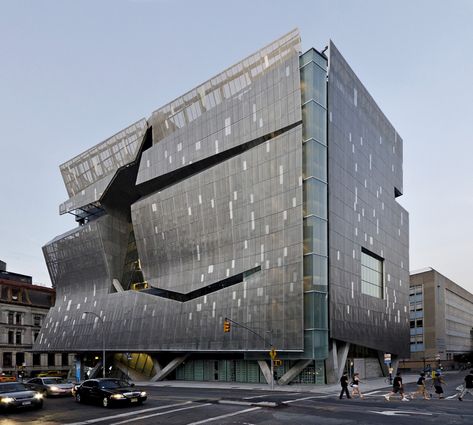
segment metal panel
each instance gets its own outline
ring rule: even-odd
[[[102,142],[70,160],[60,166],[61,173],[68,193],[71,198],[78,194],[87,187],[97,182],[105,176],[111,174],[113,175],[118,169],[135,160],[141,146],[143,137],[147,128],[147,123],[145,119],[141,119],[135,123]]]
[[[328,93],[329,123],[329,209],[330,334],[333,338],[407,357],[409,353],[408,300],[409,275],[408,248],[408,213],[395,201],[395,188],[402,193],[402,140],[333,44],[330,42]],[[382,299],[361,293],[361,269],[360,260],[362,247],[384,258],[384,295]]]

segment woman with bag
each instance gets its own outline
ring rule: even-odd
[[[359,385],[360,385],[359,373],[355,373],[353,376],[353,380],[351,385],[353,389],[352,392],[352,397],[355,398],[355,395],[358,395],[362,400],[364,397],[362,393],[361,393]]]

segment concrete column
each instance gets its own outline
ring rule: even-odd
[[[350,345],[350,343],[344,342],[342,342],[340,347],[338,349],[338,371],[337,380],[340,379],[343,374],[343,373],[347,359],[348,354]]]
[[[271,384],[273,378],[271,375],[271,370],[268,364],[265,360],[258,360],[258,364],[268,384]]]
[[[338,382],[337,372],[338,370],[338,358],[337,345],[335,340],[330,340],[329,345],[329,356],[325,361],[326,379],[328,384],[334,384]]]
[[[185,354],[185,355],[177,357],[169,362],[163,369],[150,379],[150,381],[154,382],[163,380],[167,376],[173,371],[188,358],[189,354]]]
[[[286,385],[290,383],[300,372],[310,364],[314,361],[311,359],[304,359],[299,361],[289,370],[279,379],[278,384],[281,385]]]
[[[47,353],[42,353],[40,359],[40,366],[43,368],[47,368],[48,366],[48,357]]]
[[[382,373],[383,371],[383,376],[388,376],[389,372],[389,368],[387,364],[384,363],[384,351],[377,350],[378,359],[381,367]]]
[[[162,371],[162,367],[158,359],[154,356],[150,356],[153,362],[154,369],[156,370],[156,373],[160,373]]]
[[[331,384],[338,383],[339,380],[343,373],[347,359],[350,344],[346,342],[332,340],[329,351],[329,358],[325,361],[326,369],[327,383]]]
[[[25,362],[26,366],[30,371],[33,366],[33,354],[30,352],[25,352]]]

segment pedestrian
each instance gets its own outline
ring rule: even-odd
[[[392,391],[388,394],[384,396],[387,401],[389,401],[391,396],[396,395],[398,392],[401,398],[401,401],[409,401],[407,397],[405,396],[404,391],[401,375],[399,371],[393,381],[393,386]]]
[[[425,400],[426,400],[430,399],[429,395],[427,392],[425,384],[426,377],[424,372],[421,372],[417,382],[417,389],[418,390],[413,393],[411,393],[411,398],[414,399],[416,394],[422,395]]]
[[[347,399],[349,399],[351,398],[348,390],[348,377],[346,373],[344,373],[340,379],[341,389],[340,395],[339,398],[342,399],[345,392]]]
[[[352,391],[352,396],[354,399],[356,394],[357,395],[361,398],[359,399],[363,399],[364,397],[360,390],[360,384],[359,373],[354,373],[353,377],[352,386],[353,390]]]
[[[443,385],[445,385],[445,380],[444,382],[443,378],[439,372],[436,372],[434,377],[432,381],[432,384],[435,389],[435,393],[438,394],[438,399],[443,399],[444,397]]]
[[[462,401],[466,393],[468,393],[473,396],[473,370],[470,370],[470,372],[466,377],[465,375],[464,382],[465,380],[464,386],[458,398],[459,401]]]

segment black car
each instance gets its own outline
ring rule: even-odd
[[[146,392],[135,388],[134,385],[122,380],[109,378],[105,378],[101,379],[91,379],[85,381],[75,389],[75,395],[76,401],[80,403],[85,402],[98,403],[105,407],[109,407],[112,405],[123,405],[142,404],[147,398]]]
[[[40,393],[29,388],[22,383],[18,382],[6,382],[4,383],[0,383],[0,409],[4,410],[12,408],[35,408],[39,409],[43,407],[43,395]]]

